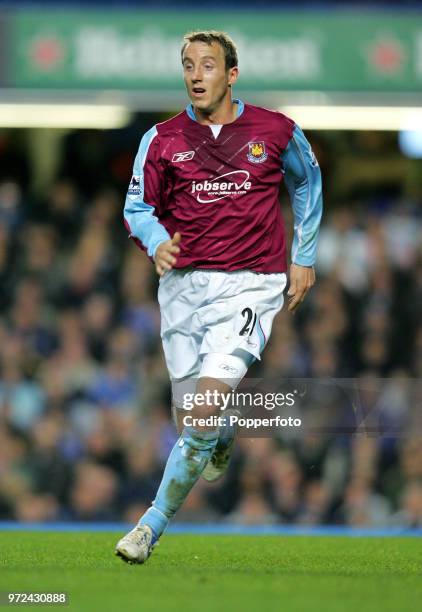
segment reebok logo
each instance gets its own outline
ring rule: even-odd
[[[231,374],[235,375],[238,373],[238,369],[223,363],[221,363],[220,365],[219,363],[219,368],[226,371],[231,373]]]
[[[249,172],[245,170],[235,170],[227,173],[215,178],[208,180],[192,182],[191,193],[196,196],[197,201],[201,203],[208,203],[220,200],[227,196],[238,196],[243,195],[251,189],[252,184],[249,180],[250,176]]]
[[[186,151],[188,152],[183,152],[175,153],[172,158],[172,162],[176,163],[185,162],[190,160],[193,159],[194,155],[195,155],[195,151]]]

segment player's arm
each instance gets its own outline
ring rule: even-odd
[[[133,173],[125,201],[124,214],[125,224],[131,238],[135,239],[141,248],[147,251],[148,255],[154,259],[157,272],[161,276],[176,263],[176,256],[180,250],[178,244],[181,238],[177,232],[172,239],[157,217],[156,213],[161,201],[163,178],[162,163],[160,157],[157,130],[155,126],[143,136],[134,164]]]
[[[308,141],[299,127],[295,126],[294,132],[282,156],[283,169],[285,181],[291,200],[294,217],[294,233],[291,258],[289,297],[289,311],[294,311],[303,300],[307,292],[315,281],[315,274],[314,267],[319,229],[322,213],[322,185],[320,169],[317,161]]]

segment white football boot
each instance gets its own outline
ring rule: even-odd
[[[116,546],[115,554],[120,557],[126,562],[130,564],[142,564],[148,559],[151,554],[152,550],[158,543],[158,541],[153,543],[153,533],[150,527],[146,525],[138,525],[122,538],[119,541]]]

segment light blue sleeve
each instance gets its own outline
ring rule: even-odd
[[[157,134],[157,130],[155,126],[142,137],[139,149],[134,162],[133,173],[126,197],[124,212],[125,224],[132,238],[138,239],[146,250],[150,257],[154,257],[156,250],[160,243],[170,239],[168,232],[155,215],[155,207],[154,202],[148,203],[144,201],[145,183],[148,183],[148,194],[153,193],[158,202],[160,195],[160,188],[162,180],[159,165],[150,154],[150,146]]]
[[[322,183],[319,165],[308,141],[299,127],[295,126],[292,137],[281,157],[285,181],[291,200],[294,216],[294,233],[291,257],[291,262],[304,266],[311,266],[315,263],[317,242],[323,206],[322,201]]]

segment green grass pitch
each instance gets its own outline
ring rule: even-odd
[[[124,612],[129,610],[159,612],[248,612],[269,611],[304,612],[409,612],[421,609],[422,593],[422,540],[417,538],[375,538],[184,535],[166,535],[145,565],[127,565],[113,554],[117,533],[88,533],[30,532],[21,531],[0,533],[0,591],[29,592],[67,592],[71,598],[68,606],[37,606],[45,609],[108,612]],[[29,606],[13,606],[20,609]]]

